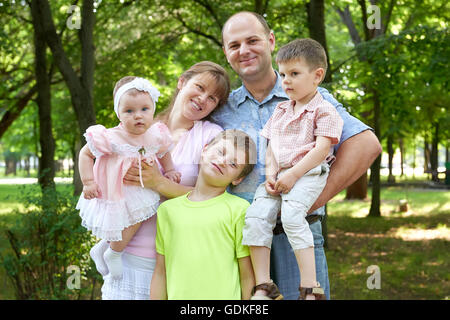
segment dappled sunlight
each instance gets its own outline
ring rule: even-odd
[[[389,231],[388,235],[393,237],[402,239],[404,241],[415,241],[434,240],[441,239],[445,240],[450,241],[450,228],[443,224],[439,224],[437,228],[432,229],[410,228],[404,227],[394,228]]]

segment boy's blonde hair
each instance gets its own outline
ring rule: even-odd
[[[240,130],[233,129],[229,129],[221,132],[212,139],[208,145],[210,146],[215,144],[223,140],[230,140],[233,142],[235,149],[238,149],[244,151],[245,157],[244,163],[244,167],[237,179],[247,176],[253,169],[256,163],[256,159],[257,153],[256,146],[253,140],[249,135],[244,132]]]
[[[276,59],[277,64],[298,59],[304,59],[307,64],[311,70],[319,68],[323,68],[325,76],[327,69],[327,58],[325,50],[321,44],[315,40],[308,38],[303,39],[297,39],[292,41],[280,48],[277,54]]]

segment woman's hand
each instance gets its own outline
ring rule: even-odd
[[[148,163],[145,161],[141,161],[141,165],[142,179],[145,187],[156,191],[159,184],[160,179],[164,178],[161,173],[158,166],[155,161]],[[130,168],[125,175],[123,180],[125,185],[131,185],[140,186],[139,168],[138,164],[133,164]]]

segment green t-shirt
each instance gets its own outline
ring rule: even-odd
[[[187,194],[164,202],[157,210],[157,221],[156,252],[165,256],[167,294],[169,299],[176,300],[200,300],[241,299],[241,292],[238,259],[249,255],[249,250],[247,246],[242,245],[242,232],[245,221],[245,213],[249,205],[248,201],[225,192],[221,195],[205,201],[195,202],[188,199]]]

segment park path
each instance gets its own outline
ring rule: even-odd
[[[0,185],[9,184],[33,184],[38,182],[38,178],[1,178],[0,181]],[[72,178],[66,177],[67,178],[57,177],[53,180],[57,183],[70,183],[72,182]]]

